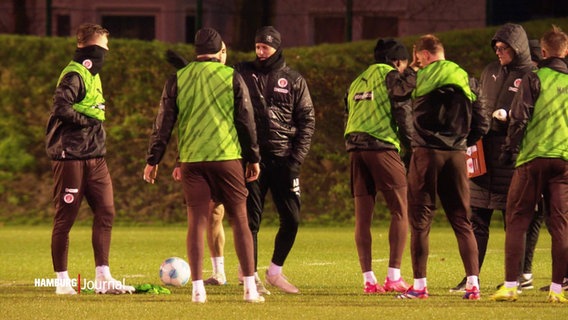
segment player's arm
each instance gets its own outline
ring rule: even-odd
[[[74,104],[83,100],[86,94],[84,82],[78,73],[74,72],[69,72],[63,76],[56,89],[53,100],[53,115],[61,121],[65,123],[73,124],[84,127],[100,124],[99,120],[87,116],[73,109]]]
[[[157,166],[164,154],[174,128],[178,116],[177,97],[177,77],[174,75],[167,80],[162,93],[158,113],[154,122],[146,158],[146,162],[147,164],[144,170],[144,180],[150,183],[153,183],[157,173]]]
[[[297,162],[297,165],[302,164],[309,151],[311,145],[311,141],[315,130],[315,112],[308,86],[304,78],[301,76],[295,81],[294,88],[295,99],[292,117],[297,130],[296,134],[293,141],[293,149],[290,156],[292,161]]]
[[[523,78],[519,90],[515,96],[511,105],[510,116],[510,120],[506,142],[503,148],[503,151],[513,154],[518,153],[520,144],[525,132],[528,122],[532,116],[534,109],[535,102],[540,94],[540,81],[538,77],[535,73],[529,72]]]
[[[256,124],[254,118],[254,113],[248,89],[241,75],[235,70],[233,78],[234,104],[234,121],[242,151],[242,156],[245,162],[250,163],[257,163],[260,161],[259,148],[257,140]]]

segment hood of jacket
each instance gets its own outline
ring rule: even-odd
[[[515,51],[515,56],[512,61],[508,66],[510,68],[523,68],[531,64],[531,58],[528,38],[526,33],[522,26],[517,24],[508,23],[504,25],[497,31],[492,39],[491,44],[492,50],[498,41],[505,43],[511,47]]]

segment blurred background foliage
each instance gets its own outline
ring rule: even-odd
[[[142,176],[148,139],[165,79],[176,70],[165,61],[164,54],[167,49],[174,49],[191,61],[195,51],[191,45],[116,39],[110,38],[110,50],[101,74],[107,109],[107,160],[113,180],[118,224],[132,225],[178,223],[186,220],[180,184],[173,181],[171,177],[176,155],[175,136],[160,166],[157,183],[153,185],[144,184]],[[50,223],[53,215],[51,167],[44,149],[45,126],[51,109],[52,97],[58,76],[73,55],[76,40],[69,38],[0,35],[0,224],[35,224]],[[306,78],[316,110],[316,130],[310,153],[302,169],[302,223],[327,225],[353,223],[353,207],[349,185],[349,160],[343,144],[344,95],[351,81],[373,61],[374,40],[348,43],[284,49],[284,54],[289,65],[296,69]],[[460,30],[438,34],[445,46],[447,59],[455,61],[477,78],[486,64],[496,59],[489,42],[498,27],[480,29]],[[553,23],[568,31],[568,18],[527,22],[523,24],[530,39],[538,39]],[[228,64],[254,59],[254,52],[237,52],[229,48]],[[388,220],[389,214],[379,194],[375,218]],[[269,198],[265,222],[270,223],[278,220]],[[91,212],[84,202],[79,219],[83,222],[91,222]],[[400,38],[410,51],[417,36]],[[438,222],[444,220],[443,215],[437,215]]]

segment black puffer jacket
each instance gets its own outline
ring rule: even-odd
[[[494,111],[498,109],[505,109],[508,113],[515,93],[519,90],[522,78],[524,74],[534,69],[531,62],[529,45],[526,33],[520,25],[512,24],[506,24],[496,32],[491,42],[492,50],[498,41],[505,43],[514,50],[515,56],[510,64],[503,66],[497,61],[490,63],[482,73],[480,81],[480,101],[483,107],[491,118],[490,130],[483,140],[483,144],[487,170],[486,174],[470,180],[471,194],[471,205],[475,207],[504,210],[506,206],[506,198],[513,172],[513,166],[504,166],[499,163],[498,159],[507,134],[508,120],[504,122],[491,117]]]
[[[315,117],[313,105],[305,79],[297,72],[288,67],[284,62],[280,67],[265,73],[258,71],[253,62],[245,62],[235,65],[235,69],[241,74],[247,84],[254,109],[255,120],[257,128],[258,141],[262,158],[282,158],[302,164],[308,153],[315,128]]]

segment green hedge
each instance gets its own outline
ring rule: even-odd
[[[108,163],[113,179],[118,223],[131,224],[185,222],[185,212],[179,183],[173,182],[170,175],[175,159],[175,145],[170,147],[161,165],[157,185],[148,185],[141,179],[147,143],[164,81],[174,70],[164,59],[164,51],[171,47],[189,58],[195,53],[191,45],[116,39],[111,39],[107,62],[101,74],[107,103]],[[72,57],[75,46],[74,39],[5,35],[0,35],[0,201],[0,223],[21,224],[49,223],[53,214],[50,162],[45,153],[44,146],[45,126],[51,107],[53,93],[59,73]],[[353,206],[349,191],[349,164],[342,137],[343,125],[343,96],[352,79],[374,60],[372,52],[375,41],[361,41],[350,43],[285,49],[284,53],[288,64],[300,71],[307,80],[316,110],[316,131],[310,154],[302,170],[303,221],[307,223],[335,224],[353,221]],[[445,44],[447,58],[458,63],[475,76],[479,76],[483,66],[496,58],[489,45],[496,28],[491,28],[457,31],[437,34]],[[529,22],[524,24],[530,38],[537,38],[554,23],[568,31],[568,19]],[[228,64],[253,58],[254,52],[236,52],[229,50]],[[376,211],[379,218],[388,217],[388,213],[381,199]],[[83,204],[80,220],[90,221],[90,210]],[[268,200],[267,220],[276,220],[273,209]],[[410,50],[417,36],[401,39]]]

